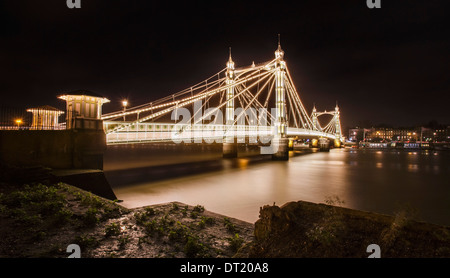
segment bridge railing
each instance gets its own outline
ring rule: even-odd
[[[259,139],[263,138],[268,141],[267,137],[272,135],[272,127],[268,126],[246,125],[237,125],[233,126],[210,124],[200,124],[192,125],[188,124],[162,123],[140,123],[116,132],[107,134],[107,142],[111,144],[115,143],[138,142],[188,142],[200,143],[204,141],[209,141],[222,142],[221,140],[227,137],[235,137],[239,139],[245,140],[245,138],[250,138],[250,140],[255,142]],[[112,129],[122,122],[112,122],[104,121],[104,127],[105,131]]]
[[[298,128],[288,127],[287,130],[287,135],[290,136],[301,136],[320,137],[324,137],[330,139],[336,139],[336,135],[333,134],[320,131],[316,131],[303,128]]]
[[[274,133],[274,126],[242,125],[237,125],[231,126],[215,124],[198,124],[194,125],[177,123],[140,123],[112,133],[107,133],[107,140],[108,144],[113,144],[139,142],[171,142],[178,143],[182,142],[191,143],[200,143],[204,142],[211,143],[221,143],[223,139],[231,137],[237,138],[238,142],[244,142],[247,140],[251,143],[255,143],[260,142],[265,143],[269,143]],[[325,137],[331,139],[336,139],[335,135],[319,131],[314,131],[302,128],[294,128],[288,127],[287,131],[287,135],[291,137],[295,136],[316,137]],[[123,122],[115,122],[104,121],[104,125],[105,131],[110,130]]]

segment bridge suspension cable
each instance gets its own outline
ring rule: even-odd
[[[235,69],[230,55],[230,60],[226,67],[208,78],[192,86],[173,94],[144,104],[129,108],[125,111],[119,111],[103,115],[102,120],[108,120],[107,134],[128,131],[130,127],[149,121],[153,121],[166,116],[172,112],[177,113],[179,108],[189,108],[192,104],[192,113],[188,121],[190,125],[202,124],[208,121],[218,126],[226,133],[238,124],[242,125],[257,126],[272,124],[277,121],[275,114],[270,108],[275,106],[276,82],[280,82],[279,67],[280,57],[269,61]],[[284,61],[283,66],[285,73],[281,79],[284,85],[285,99],[282,109],[286,118],[287,128],[294,128],[296,133],[315,134],[328,134],[332,139],[336,134],[341,135],[338,107],[334,112],[317,112],[314,107],[312,114],[308,114],[301,100],[290,73]],[[231,103],[236,103],[240,105],[235,109],[232,120],[225,125],[219,115]],[[332,119],[322,128],[317,118],[325,114],[333,115]],[[131,117],[129,121],[118,121],[127,116]],[[231,87],[233,94],[227,93]],[[175,114],[175,124],[179,116]],[[232,78],[229,74],[232,69]],[[277,53],[282,55],[282,51]],[[197,102],[201,102],[200,107]]]

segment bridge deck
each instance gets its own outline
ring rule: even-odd
[[[199,143],[203,142],[212,143],[214,142],[221,143],[224,138],[231,137],[235,137],[242,140],[248,139],[252,143],[261,142],[268,143],[273,136],[275,126],[237,125],[231,127],[226,125],[204,124],[193,125],[169,123],[141,123],[126,128],[126,129],[112,133],[107,133],[107,143],[111,144],[149,142],[171,142],[180,143],[181,141]],[[322,137],[330,139],[336,139],[336,136],[333,134],[301,128],[287,127],[287,137],[314,138],[318,138]],[[107,131],[124,122],[108,122],[104,121],[104,129]]]

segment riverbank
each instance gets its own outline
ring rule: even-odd
[[[37,184],[18,186],[12,186],[3,183],[0,187],[0,216],[1,220],[0,233],[2,240],[0,244],[0,257],[27,258],[41,257],[60,258],[69,256],[65,249],[71,244],[79,244],[81,251],[81,256],[91,258],[173,258],[198,257],[209,258],[232,257],[241,245],[251,241],[253,236],[253,224],[219,215],[208,211],[200,205],[193,206],[176,202],[154,205],[130,210],[113,201],[102,198],[62,182],[54,185]]]
[[[414,220],[414,211],[407,207],[392,216],[340,207],[342,201],[336,195],[326,200],[326,204],[318,204],[302,201],[285,203],[282,207],[266,205],[260,211],[260,218],[255,224],[255,240],[243,247],[236,256],[243,258],[366,258],[370,256],[389,258],[450,258],[450,227],[421,222]]]
[[[450,257],[450,228],[413,220],[407,211],[401,211],[392,216],[343,208],[339,206],[339,199],[327,200],[328,204],[318,204],[300,201],[288,203],[280,207],[274,205],[261,207],[259,220],[254,224],[235,219],[209,211],[200,205],[193,206],[177,202],[153,205],[134,209],[126,209],[116,202],[105,199],[64,183],[52,185],[36,184],[19,186],[2,183],[0,187],[0,216],[2,224],[0,228],[0,258],[32,258],[39,257],[58,258],[70,256],[65,250],[69,244],[78,244],[81,249],[81,256],[91,258],[209,258],[314,257],[366,257],[370,255],[365,248],[371,244],[379,244],[382,257]]]
[[[374,243],[380,246],[382,257],[450,257],[450,227],[416,221],[411,210],[404,208],[392,216],[341,207],[343,202],[336,196],[325,200],[326,204],[322,204],[300,201],[287,203],[283,206],[267,205],[260,209],[259,218],[254,224],[212,212],[200,204],[184,204],[176,201],[131,209],[126,208],[116,201],[106,199],[65,183],[51,183],[43,170],[17,169],[10,171],[0,168],[0,258],[32,258],[39,257],[60,258],[69,256],[65,249],[71,244],[79,244],[82,257],[93,258],[196,258],[311,257],[368,257],[367,246]]]

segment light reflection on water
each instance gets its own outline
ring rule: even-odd
[[[216,163],[221,166],[197,174],[176,176],[169,179],[154,179],[155,171],[147,174],[140,169],[130,171],[130,177],[108,171],[106,166],[105,172],[118,198],[124,200],[123,205],[129,207],[137,207],[152,204],[177,201],[193,205],[200,204],[212,211],[254,223],[258,218],[260,207],[267,204],[282,205],[286,202],[300,200],[322,203],[329,196],[336,195],[345,202],[346,207],[391,214],[408,204],[416,208],[423,220],[440,224],[450,225],[450,185],[448,179],[450,155],[447,151],[437,154],[416,152],[355,150],[343,149],[335,149],[328,152],[320,152],[292,157],[286,162],[271,161],[267,160],[261,163],[255,163],[249,158],[239,158],[234,161],[217,159]],[[169,177],[172,170],[179,166],[166,166]],[[134,174],[141,177],[128,183]],[[212,162],[200,166],[209,168]]]

